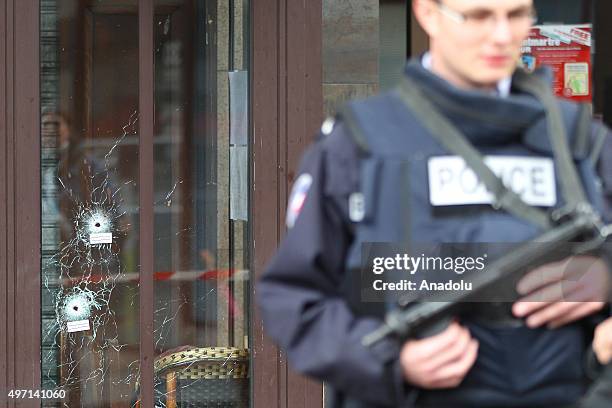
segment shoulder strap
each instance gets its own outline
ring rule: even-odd
[[[462,157],[483,183],[487,189],[494,197],[493,208],[500,208],[517,217],[546,229],[551,226],[551,219],[547,212],[527,204],[521,199],[519,195],[505,187],[501,179],[485,164],[482,156],[469,142],[463,134],[445,117],[441,114],[421,90],[419,86],[408,77],[404,77],[399,89],[400,98],[429,131],[432,136],[448,150]]]
[[[601,155],[606,138],[609,137],[606,127],[602,125],[597,133],[596,132],[595,138],[589,157],[594,166],[598,163]]]
[[[588,104],[584,103],[579,105],[579,111],[577,117],[576,116],[575,134],[574,142],[572,148],[575,156],[581,158],[585,158],[589,156],[589,153],[592,147],[591,132],[591,108]]]
[[[533,95],[544,104],[546,111],[549,136],[558,168],[559,178],[565,202],[565,213],[574,211],[582,205],[588,203],[585,192],[577,172],[570,149],[566,131],[561,113],[559,104],[547,83],[542,80],[535,75],[531,75],[522,70],[517,70],[514,77],[515,85],[520,89]]]

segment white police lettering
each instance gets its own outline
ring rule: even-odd
[[[297,178],[292,189],[287,210],[286,221],[287,228],[292,228],[294,225],[303,207],[309,189],[312,183],[312,177],[310,174],[304,173]]]
[[[556,205],[556,186],[553,159],[546,157],[494,156],[485,156],[485,162],[497,176],[501,178],[505,185],[521,196],[527,204],[538,206],[550,207]],[[476,204],[489,204],[493,203],[493,197],[479,180],[474,172],[468,167],[463,158],[456,156],[432,156],[428,161],[429,195],[431,204],[435,206],[465,205]]]

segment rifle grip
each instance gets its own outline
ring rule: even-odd
[[[440,319],[425,326],[416,333],[415,334],[415,339],[422,339],[434,336],[444,331],[454,321],[454,317],[444,317]]]

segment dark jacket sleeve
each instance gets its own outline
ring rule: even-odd
[[[604,218],[606,222],[612,222],[612,133],[605,125],[600,123],[594,126],[595,142],[596,156],[597,168],[601,182],[604,204]]]
[[[580,403],[580,408],[605,408],[610,407],[610,403],[612,400],[612,366],[608,366],[603,371],[603,372],[597,381],[591,386],[583,399]]]
[[[603,212],[602,216],[604,223],[608,224],[612,223],[612,133],[606,125],[600,122],[596,122],[593,126],[593,147],[591,153],[592,158],[595,163],[600,183],[603,202]],[[608,240],[602,249],[601,255],[607,263],[610,270],[612,273],[612,241]],[[612,306],[607,308],[607,314],[599,312],[598,316],[608,317],[612,312]],[[608,303],[612,305],[612,288],[609,288]]]
[[[300,212],[293,226],[287,230],[278,250],[257,285],[256,298],[262,313],[266,331],[287,353],[289,362],[298,371],[329,383],[333,387],[353,398],[383,406],[411,406],[408,402],[414,396],[403,381],[399,364],[399,343],[392,339],[384,340],[371,350],[361,345],[361,337],[377,328],[381,323],[379,319],[356,317],[351,311],[340,290],[344,272],[344,259],[351,240],[351,233],[341,206],[351,189],[351,181],[355,179],[356,157],[350,157],[351,147],[340,125],[326,139],[315,144],[303,158],[300,174],[308,173],[313,179]]]

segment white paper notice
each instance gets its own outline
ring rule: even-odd
[[[112,233],[94,233],[90,234],[90,245],[108,244],[112,244]]]
[[[67,322],[67,330],[69,333],[72,332],[76,332],[89,330],[90,328],[89,319],[84,320],[69,322]]]

